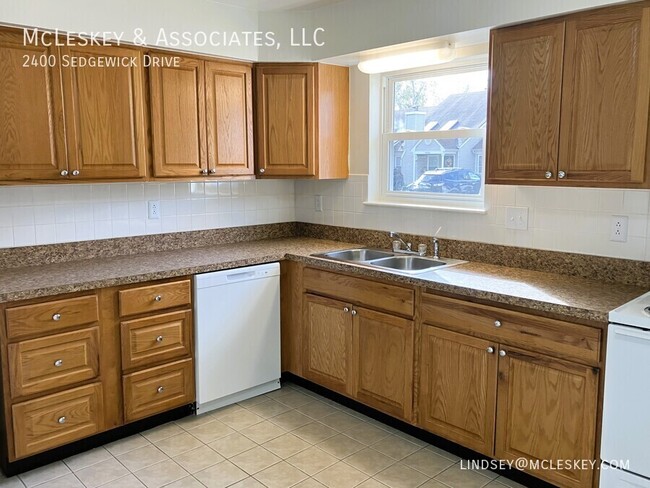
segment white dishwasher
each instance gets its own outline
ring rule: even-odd
[[[280,263],[267,264],[194,275],[195,298],[194,313],[196,352],[195,363],[197,410],[199,414],[280,388]]]

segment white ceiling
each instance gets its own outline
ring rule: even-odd
[[[215,2],[231,6],[254,10],[261,11],[276,11],[294,9],[305,9],[318,7],[324,5],[337,3],[344,0],[214,0]]]

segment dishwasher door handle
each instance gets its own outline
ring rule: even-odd
[[[614,330],[616,334],[640,339],[650,341],[650,331],[646,330],[642,330],[626,327],[616,327]]]
[[[226,277],[228,281],[237,281],[254,278],[256,274],[255,271],[247,271],[245,272],[241,272],[229,274]]]

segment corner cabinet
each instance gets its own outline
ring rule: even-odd
[[[491,74],[486,167],[487,183],[640,188],[650,187],[650,167],[648,155],[648,119],[650,111],[650,6],[643,2],[597,9],[541,22],[493,30],[491,34]]]
[[[291,63],[287,64],[256,64],[256,105],[257,175],[264,177],[306,177],[322,179],[348,178],[349,118],[349,71],[347,67],[318,64]]]

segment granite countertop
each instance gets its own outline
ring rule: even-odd
[[[608,311],[648,291],[639,287],[601,282],[557,274],[471,262],[413,276],[408,276],[312,257],[311,254],[359,246],[349,243],[301,237],[255,241],[132,255],[0,270],[0,303],[32,298],[181,276],[289,259],[334,270],[391,280],[395,282],[422,286],[428,289],[500,304],[505,304],[562,318],[606,324]]]

